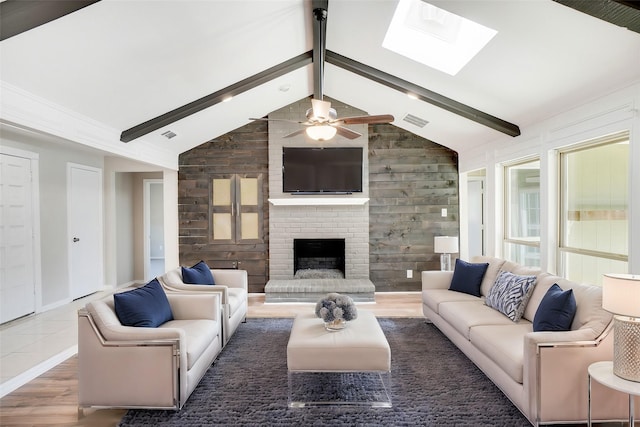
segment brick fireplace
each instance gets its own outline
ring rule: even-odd
[[[352,141],[338,136],[325,143],[311,142],[302,135],[289,138],[281,138],[285,135],[298,129],[299,125],[286,122],[274,121],[269,125],[269,249],[269,280],[294,279],[294,239],[343,239],[345,255],[344,266],[345,279],[369,279],[369,237],[368,172],[367,149],[368,134],[366,125],[349,126],[364,135]],[[282,149],[284,145],[294,147],[307,146],[311,144],[318,146],[364,147],[363,176],[363,192],[350,195],[316,196],[302,195],[291,195],[282,191]],[[300,120],[310,106],[310,100],[306,99],[268,115],[271,118]],[[332,105],[338,112],[338,116],[351,116],[365,113],[332,100]]]
[[[325,270],[337,273],[341,273],[343,278],[345,271],[345,239],[326,239],[294,239],[294,276],[299,277],[301,272],[308,270],[316,270],[320,271]]]

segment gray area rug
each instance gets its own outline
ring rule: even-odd
[[[471,362],[434,326],[419,318],[384,318],[379,320],[391,347],[392,363],[391,408],[377,408],[354,406],[327,406],[296,408],[288,408],[286,350],[292,319],[250,319],[240,326],[213,366],[208,371],[181,411],[129,410],[119,426],[397,426],[531,426],[528,421],[484,374]]]

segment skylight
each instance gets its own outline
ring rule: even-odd
[[[385,48],[423,64],[452,75],[456,75],[498,32],[420,0],[400,0],[382,45]]]

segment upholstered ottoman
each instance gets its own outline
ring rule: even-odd
[[[389,345],[377,320],[372,312],[360,310],[357,319],[349,322],[344,330],[333,332],[325,330],[323,322],[312,313],[298,315],[294,320],[287,348],[287,358],[289,389],[289,407],[301,407],[308,405],[333,404],[365,404],[378,407],[391,407],[390,389],[391,375],[391,353]]]

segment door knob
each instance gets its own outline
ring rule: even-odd
[[[73,240],[73,242],[78,242],[80,239],[76,237],[74,237]]]

